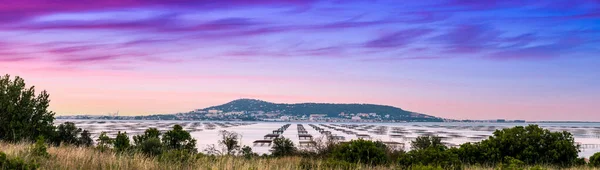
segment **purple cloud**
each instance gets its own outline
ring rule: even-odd
[[[409,30],[404,30],[384,35],[372,40],[365,43],[365,47],[374,48],[397,48],[405,46],[411,43],[417,39],[426,35],[430,33],[433,30],[427,29],[407,29]]]
[[[444,43],[447,49],[446,51],[456,53],[476,53],[481,51],[489,47],[494,45],[498,41],[500,32],[496,31],[492,28],[488,26],[482,25],[458,25],[442,35],[434,38]]]

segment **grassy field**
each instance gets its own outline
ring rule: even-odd
[[[14,144],[4,143],[0,142],[0,151],[4,152],[10,157],[19,157],[27,161],[35,161],[39,164],[41,169],[128,169],[134,169],[138,170],[145,169],[208,169],[231,170],[255,170],[288,169],[402,169],[401,167],[389,166],[380,166],[372,167],[358,164],[332,165],[323,160],[298,157],[268,158],[263,158],[247,159],[240,157],[219,156],[215,157],[204,156],[192,161],[183,163],[173,162],[162,162],[157,159],[137,154],[126,155],[109,152],[100,152],[92,148],[82,148],[65,146],[59,147],[48,147],[47,151],[51,156],[47,158],[42,158],[34,156],[29,152],[31,144],[20,143]],[[468,166],[464,169],[498,169],[472,166]],[[412,169],[438,169],[431,167],[416,167]],[[594,169],[587,167],[577,167],[572,169]],[[558,169],[551,167],[543,166],[543,169]]]

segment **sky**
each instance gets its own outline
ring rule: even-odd
[[[121,115],[141,115],[184,112],[221,104],[240,98],[253,98],[279,103],[317,102],[338,103],[368,103],[390,105],[425,114],[454,119],[502,119],[600,121],[600,0],[533,1],[525,0],[480,1],[474,0],[410,1],[386,0],[202,0],[64,0],[56,1],[34,0],[0,0],[0,74],[22,77],[39,91],[46,89],[51,96],[51,109],[59,115],[87,114],[100,115],[117,112]]]

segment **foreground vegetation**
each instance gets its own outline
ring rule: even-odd
[[[198,152],[195,139],[179,125],[174,125],[172,130],[162,133],[154,128],[147,129],[144,134],[131,137],[125,132],[119,132],[114,139],[102,132],[96,142],[90,138],[90,133],[77,127],[69,121],[54,127],[54,113],[47,110],[49,103],[49,96],[45,91],[36,97],[34,87],[26,88],[24,81],[18,77],[13,80],[6,76],[0,79],[0,169],[181,169],[592,169],[600,166],[600,153],[595,154],[587,161],[583,158],[578,158],[579,147],[569,132],[551,132],[536,125],[520,126],[495,131],[492,137],[476,143],[467,143],[451,148],[444,145],[438,136],[422,136],[411,142],[412,151],[406,152],[377,141],[355,140],[348,142],[340,142],[330,138],[320,138],[315,140],[315,145],[306,149],[299,149],[288,139],[282,137],[274,140],[270,155],[260,155],[253,153],[251,147],[240,145],[240,135],[234,132],[220,131],[221,138],[216,145],[211,146],[202,153]]]
[[[363,164],[337,164],[327,160],[305,158],[300,156],[276,157],[260,157],[249,159],[243,157],[227,156],[203,156],[188,162],[164,162],[155,157],[149,157],[139,154],[125,155],[114,152],[102,152],[96,149],[84,147],[66,146],[55,147],[53,146],[47,148],[50,156],[46,158],[41,158],[35,155],[30,152],[31,144],[25,143],[17,143],[15,144],[0,142],[0,149],[12,158],[19,157],[25,162],[31,162],[36,161],[39,167],[43,169],[231,169],[257,170],[280,169],[403,169],[402,167],[391,165],[385,165],[371,166]],[[540,166],[524,166],[523,169],[558,169],[559,167],[548,165]],[[465,166],[464,169],[502,169],[498,167],[469,166]],[[412,169],[422,169],[435,170],[444,168],[431,166],[413,166]],[[598,169],[587,166],[579,166],[565,169],[584,169],[593,170]]]

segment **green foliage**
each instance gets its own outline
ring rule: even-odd
[[[184,150],[175,149],[171,150],[167,150],[162,153],[159,157],[159,160],[165,162],[173,162],[182,163],[189,162],[198,158],[202,156],[201,154],[197,154],[191,153],[187,150]]]
[[[365,140],[360,139],[358,140],[353,140],[347,143],[343,143],[336,147],[334,149],[332,153],[332,157],[336,159],[352,163],[363,163],[373,165],[383,164],[387,162],[386,150],[385,145],[377,144],[376,142]]]
[[[253,152],[251,147],[247,146],[245,146],[241,148],[242,156],[247,159],[250,159],[254,157],[258,157],[258,154],[257,154]]]
[[[445,169],[462,169],[462,164],[458,156],[459,155],[454,154],[451,150],[446,150],[434,147],[428,147],[428,148],[416,150],[412,150],[405,154],[400,156],[398,159],[399,163],[402,167],[412,167],[416,166],[421,165],[436,167],[442,167]]]
[[[223,130],[218,133],[221,135],[221,140],[218,141],[221,146],[223,147],[226,152],[227,155],[235,155],[236,151],[240,150],[240,147],[242,146],[239,145],[240,141],[239,141],[241,137],[242,136],[235,132],[231,132]]]
[[[112,145],[113,141],[110,137],[108,137],[106,132],[101,132],[101,133],[97,140],[97,147],[95,147],[101,151],[105,151],[109,150],[111,145]]]
[[[589,165],[593,167],[600,167],[600,152],[597,152],[599,153],[596,153],[592,156],[589,158]]]
[[[437,136],[419,136],[413,141],[411,141],[411,146],[413,150],[417,150],[424,149],[431,147],[446,149],[446,146],[441,142],[441,138]]]
[[[23,79],[19,77],[15,77],[12,81],[9,75],[6,75],[0,78],[0,140],[13,141],[27,140],[31,141],[35,140],[38,136],[44,136],[49,137],[53,135],[54,129],[53,123],[54,119],[54,113],[47,110],[50,102],[48,94],[44,91],[36,96],[34,87],[27,88]]]
[[[162,141],[164,145],[167,149],[178,150],[182,150],[187,151],[191,153],[195,153],[197,152],[196,145],[196,140],[192,138],[189,132],[183,130],[183,128],[179,125],[174,125],[172,130],[166,132],[163,136]]]
[[[46,158],[50,156],[48,152],[47,153],[47,148],[44,137],[43,136],[39,136],[36,142],[30,149],[31,154],[35,156],[41,157],[45,157]]]
[[[119,131],[113,143],[113,148],[118,152],[122,152],[128,150],[130,146],[130,140],[126,132],[122,133]]]
[[[39,165],[34,162],[26,162],[22,159],[18,157],[13,157],[15,158],[8,157],[5,153],[1,152],[0,153],[0,169],[15,170],[31,170],[38,169],[39,167]]]
[[[288,156],[296,154],[297,150],[293,143],[290,139],[283,137],[281,137],[274,140],[273,141],[273,145],[271,151],[272,152],[272,156],[278,157],[283,156]]]
[[[505,158],[513,158],[522,161],[527,165],[543,164],[547,164],[564,167],[576,165],[578,161],[579,146],[575,144],[573,136],[567,132],[551,132],[547,129],[543,129],[536,125],[530,125],[525,127],[519,126],[495,131],[493,136],[476,144],[463,144],[457,153],[464,160],[469,163],[490,164],[496,164],[506,162]]]
[[[82,128],[77,128],[75,124],[71,122],[64,122],[57,127],[57,132],[55,138],[55,142],[57,145],[62,144],[74,145],[78,145],[79,141],[78,135],[82,132]]]
[[[155,137],[153,137],[145,140],[135,146],[139,149],[138,150],[147,155],[152,156],[156,156],[161,154],[163,150],[163,146],[159,138]]]
[[[89,147],[93,145],[93,140],[91,139],[91,135],[88,130],[83,130],[83,131],[78,139],[78,143],[77,141],[78,146],[80,146]]]
[[[414,165],[410,167],[407,169],[414,170],[446,170],[440,166],[424,165]]]
[[[146,141],[147,140],[153,138],[158,138],[159,140],[159,137],[161,134],[159,130],[155,128],[150,128],[146,130],[145,131],[143,135],[137,135],[133,137],[135,146],[136,145],[140,145]]]

